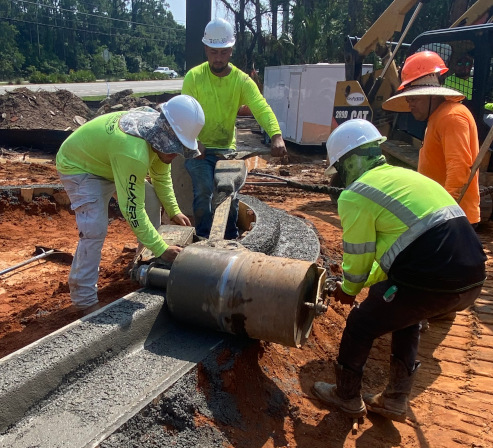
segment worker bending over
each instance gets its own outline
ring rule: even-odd
[[[64,141],[56,157],[56,166],[75,213],[80,237],[69,276],[69,284],[71,299],[76,308],[86,309],[98,303],[97,284],[102,247],[107,234],[109,201],[116,191],[121,212],[140,243],[152,251],[155,256],[167,261],[173,261],[182,248],[168,245],[156,230],[160,223],[160,208],[153,223],[145,209],[146,193],[153,190],[173,223],[190,227],[190,220],[181,212],[176,200],[171,179],[171,161],[178,155],[188,158],[197,156],[199,152],[196,138],[204,123],[204,114],[198,102],[190,96],[179,95],[160,106],[160,112],[135,110],[111,113],[97,117],[80,127]],[[152,184],[152,188],[145,179],[149,174]]]
[[[230,63],[235,39],[232,26],[223,19],[215,19],[207,24],[202,41],[205,46],[206,62],[191,69],[186,75],[183,82],[182,93],[190,95],[198,100],[205,113],[205,124],[199,136],[200,157],[185,161],[185,167],[191,177],[194,197],[193,203],[194,223],[198,236],[209,238],[213,219],[212,200],[214,185],[214,172],[217,161],[226,154],[236,150],[236,131],[235,126],[238,109],[243,105],[247,105],[258,122],[271,138],[271,155],[277,157],[282,157],[287,154],[286,149],[276,117],[255,83],[248,75]],[[225,239],[234,239],[238,237],[237,219],[238,215],[238,200],[236,197],[232,202],[225,233]]]
[[[336,128],[327,140],[328,162],[340,176],[346,188],[339,197],[338,208],[343,230],[343,280],[336,285],[335,300],[352,306],[356,295],[366,286],[370,286],[366,299],[353,307],[349,314],[341,341],[335,369],[336,383],[315,382],[313,393],[324,402],[336,406],[354,418],[364,416],[368,410],[398,421],[405,420],[409,394],[419,363],[416,359],[419,339],[419,324],[421,320],[464,309],[473,304],[485,279],[485,255],[477,236],[462,210],[444,188],[434,181],[416,172],[387,164],[379,146],[385,139],[371,123],[365,120],[349,120]],[[387,333],[392,333],[389,383],[382,393],[360,396],[361,384],[364,367],[374,340]]]
[[[477,128],[474,118],[468,108],[459,102],[466,98],[461,92],[442,86],[439,77],[449,70],[437,53],[430,51],[422,51],[414,54],[407,58],[401,72],[401,84],[398,89],[402,92],[390,98],[382,105],[382,109],[398,112],[410,112],[417,121],[428,121],[422,147],[419,152],[418,171],[439,183],[457,200],[464,186],[468,182],[473,164],[479,152],[479,145]],[[480,222],[479,172],[477,172],[460,203],[470,223],[475,226]]]

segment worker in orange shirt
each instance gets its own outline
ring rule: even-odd
[[[383,109],[398,112],[410,112],[417,121],[428,121],[423,144],[419,154],[418,171],[439,183],[457,200],[464,185],[468,182],[473,164],[479,152],[479,145],[477,129],[474,118],[468,108],[459,102],[466,98],[461,92],[442,86],[438,77],[449,71],[442,59],[437,53],[430,51],[423,51],[414,54],[407,58],[401,72],[401,84],[398,89],[399,93],[388,99],[383,105]],[[459,204],[464,211],[470,223],[476,227],[480,220],[479,174],[477,173]]]

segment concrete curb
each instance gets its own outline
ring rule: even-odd
[[[0,360],[0,446],[62,448],[95,447],[209,355],[224,340],[225,334],[201,330],[185,329],[168,315],[163,291],[143,289],[124,297],[85,317]],[[257,217],[255,228],[241,241],[247,248],[275,256],[314,261],[318,258],[320,247],[317,235],[304,221],[283,211],[274,209],[251,197],[241,195],[240,199],[253,209]]]
[[[60,385],[64,377],[78,367],[98,357],[103,353],[110,350],[114,353],[144,343],[157,319],[165,301],[163,296],[146,297],[136,293],[132,293],[93,313],[60,329],[33,343],[3,358],[0,362],[0,431],[5,431],[7,427],[21,418],[28,409]]]
[[[3,433],[0,437],[0,446],[61,448],[94,447],[107,437],[204,359],[222,340],[222,335],[212,332],[188,330],[173,321],[167,312],[162,293],[142,290],[124,297],[89,315],[2,359],[0,363],[0,420]]]

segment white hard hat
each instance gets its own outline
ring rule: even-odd
[[[209,47],[214,48],[229,48],[235,45],[235,38],[233,29],[231,25],[224,19],[219,18],[213,20],[209,22],[205,28],[204,34],[202,42]]]
[[[205,116],[202,108],[196,99],[188,95],[177,95],[162,105],[161,109],[168,122],[171,126],[176,135],[183,145],[187,148],[195,150],[198,148],[197,138],[205,123]]]
[[[344,122],[331,132],[326,144],[329,168],[333,166],[339,159],[352,150],[367,143],[378,142],[378,144],[384,142],[387,138],[383,136],[371,122],[363,119],[352,119]]]

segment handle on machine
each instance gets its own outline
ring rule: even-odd
[[[336,283],[342,279],[338,276],[328,276],[325,281],[321,297],[317,302],[318,303],[305,302],[305,306],[311,309],[315,309],[315,314],[318,315],[325,313],[329,309],[328,298],[333,297],[336,289]]]

